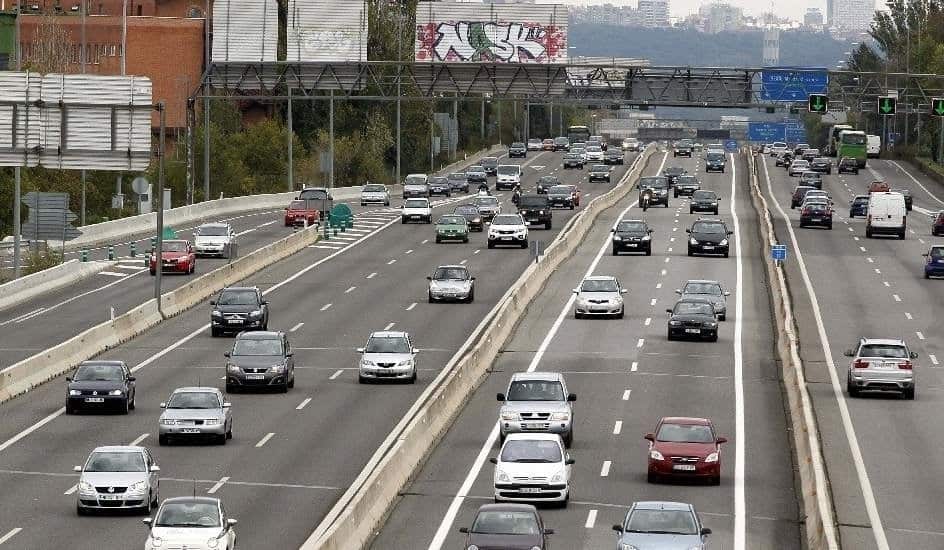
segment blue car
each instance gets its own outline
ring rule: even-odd
[[[617,532],[617,550],[628,548],[638,548],[700,550],[706,549],[711,529],[702,526],[700,519],[693,506],[686,503],[662,501],[633,502],[622,524],[613,525],[613,529]]]
[[[930,248],[928,252],[923,255],[926,259],[924,270],[924,274],[925,278],[944,276],[944,245],[935,245]]]
[[[849,217],[853,218],[857,216],[862,217],[866,217],[868,212],[869,196],[867,195],[859,195],[854,197],[852,201],[850,201],[850,206]]]

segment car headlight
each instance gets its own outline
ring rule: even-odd
[[[518,414],[516,413],[510,412],[506,412],[501,414],[501,419],[505,421],[514,421],[518,419]]]
[[[622,241],[622,237],[618,235],[615,235],[613,238],[614,241]]]
[[[220,419],[212,418],[204,420],[204,425],[211,426],[219,425],[222,423]]]
[[[542,550],[540,546],[534,546],[529,550]]]
[[[690,244],[695,245],[699,244],[698,240],[693,237],[690,240]]]
[[[362,359],[361,362],[362,365],[367,366],[376,366],[376,365],[373,361],[365,359]]]
[[[262,315],[262,314],[261,310],[254,310],[249,313],[249,316],[254,317],[258,317]]]
[[[229,363],[231,364],[227,364],[226,368],[228,372],[233,373],[237,373],[241,370],[240,369],[236,364]]]
[[[85,481],[80,481],[78,484],[78,488],[80,493],[96,493],[95,487],[91,484]]]
[[[728,244],[728,239],[722,239],[719,244],[721,246],[727,246]]]
[[[481,218],[477,217],[473,219],[473,223],[480,223],[482,221]]]
[[[619,550],[637,550],[639,549],[635,546],[631,544],[627,543],[620,543],[619,546]]]
[[[706,327],[707,326],[711,328],[714,328],[718,326],[718,323],[714,321],[711,321],[706,323]]]
[[[281,373],[285,372],[286,368],[287,367],[283,364],[280,364],[270,367],[269,371],[275,373]]]
[[[211,538],[207,540],[207,544],[208,548],[217,548],[219,543],[219,539],[215,538]]]
[[[172,426],[177,424],[177,423],[176,419],[171,419],[161,418],[159,421],[161,425]]]
[[[669,323],[670,326],[681,326],[683,322],[675,320],[670,320]]]
[[[664,460],[664,456],[658,451],[654,449],[650,449],[649,456],[651,459],[660,461]]]
[[[510,482],[510,477],[504,472],[500,470],[496,472],[496,477],[498,481],[503,482]]]
[[[222,315],[222,313],[221,312],[217,310],[213,310],[211,313],[211,316],[216,317],[221,317]]]
[[[540,210],[539,213],[539,215],[544,215],[545,213],[545,211],[544,210]]]
[[[713,452],[708,455],[705,460],[706,463],[713,463],[718,461],[719,457],[719,456],[718,452]]]
[[[162,546],[164,542],[162,538],[158,537],[153,537],[151,540],[151,545],[153,548],[157,548]]]
[[[643,241],[647,241],[651,240],[651,236],[649,235],[645,235],[640,239]]]
[[[108,392],[109,397],[110,396],[120,396],[124,394],[123,390],[118,389],[116,390],[112,390]]]
[[[69,390],[69,395],[72,396],[77,396],[81,395],[81,391],[79,390],[71,389],[73,390]]]
[[[559,412],[550,414],[550,421],[568,421],[570,418],[570,413],[564,412]]]
[[[147,482],[143,481],[138,482],[134,483],[128,487],[127,492],[130,493],[141,493],[147,490]]]
[[[479,548],[478,546],[473,544],[474,545],[469,545],[467,548],[467,550],[479,550]]]
[[[397,363],[396,366],[400,367],[404,366],[408,366],[412,364],[413,363],[412,359],[406,359],[408,360],[404,360]]]

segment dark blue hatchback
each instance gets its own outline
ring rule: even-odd
[[[928,252],[923,255],[926,259],[924,270],[924,274],[925,278],[944,276],[944,245],[935,245],[930,248]]]

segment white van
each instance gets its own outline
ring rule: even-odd
[[[876,135],[867,135],[867,158],[877,158],[880,156],[881,148],[881,137]]]
[[[507,189],[512,190],[516,185],[520,185],[522,172],[520,165],[498,165],[496,172],[497,176],[496,181],[496,189],[498,190]]]
[[[866,228],[866,237],[871,238],[877,234],[887,234],[896,235],[901,239],[905,239],[906,231],[906,209],[904,196],[897,192],[872,192],[869,197]]]

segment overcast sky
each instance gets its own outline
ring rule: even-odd
[[[814,7],[819,8],[825,14],[826,0],[792,0],[787,2],[779,1],[775,3],[768,0],[726,0],[728,3],[742,7],[748,15],[759,15],[767,10],[797,20],[801,20],[807,9]],[[701,5],[710,2],[707,0],[669,0],[672,17],[682,17],[696,12]],[[606,4],[637,6],[637,0],[539,0],[540,3],[565,3],[574,5],[599,4]],[[878,1],[878,5],[884,5],[884,1]]]

